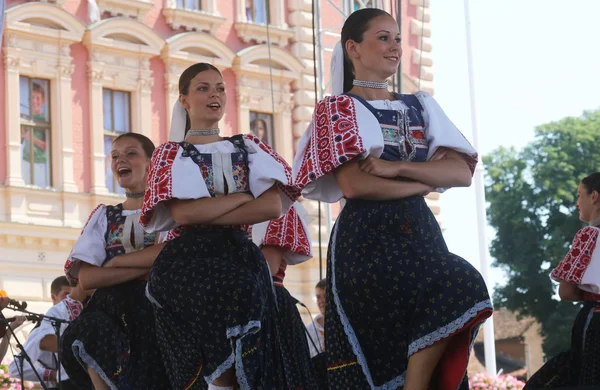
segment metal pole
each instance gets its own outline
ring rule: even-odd
[[[482,161],[479,161],[475,170],[474,177],[479,245],[480,263],[480,271],[488,287],[489,292],[491,289],[489,255],[485,230],[487,225],[486,216],[484,179],[484,167]],[[479,136],[476,109],[476,103],[474,83],[474,69],[472,55],[471,26],[469,4],[469,0],[464,0],[464,5],[467,55],[469,82],[469,88],[473,143],[476,150],[479,148]],[[484,323],[484,339],[485,363],[487,374],[494,377],[497,373],[493,316]]]
[[[402,76],[403,72],[402,68],[403,68],[402,58],[401,56],[398,69],[396,75],[396,80],[397,86],[394,92],[402,93]],[[396,17],[396,21],[397,21],[400,33],[402,34],[402,0],[397,0]]]

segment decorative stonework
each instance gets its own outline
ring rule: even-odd
[[[164,40],[145,24],[129,19],[115,18],[101,21],[85,32],[83,42],[91,54],[91,59],[88,63],[88,74],[90,85],[90,92],[91,150],[92,182],[91,193],[100,195],[109,193],[105,184],[103,106],[102,89],[107,88],[131,92],[131,115],[132,131],[151,137],[152,124],[150,115],[151,109],[151,89],[154,82],[150,68],[150,58],[159,55],[165,44]]]
[[[154,6],[154,1],[150,0],[96,0],[101,14],[106,12],[112,16],[122,16],[136,19],[141,22],[143,21],[148,11],[150,11]]]
[[[265,44],[269,42],[280,47],[285,47],[294,36],[295,33],[286,28],[271,26],[270,25],[268,30],[266,25],[249,22],[236,22],[234,26],[240,39],[246,43]]]
[[[6,114],[5,120],[7,153],[6,160],[1,162],[7,166],[6,186],[12,186],[13,191],[4,192],[7,196],[1,215],[5,215],[7,221],[27,221],[30,215],[35,218],[53,208],[52,196],[56,190],[75,193],[78,189],[74,183],[72,133],[72,125],[70,121],[61,121],[60,118],[72,118],[72,106],[71,76],[74,68],[70,54],[70,45],[80,41],[85,30],[83,24],[72,15],[58,6],[46,3],[30,2],[9,8],[5,13],[5,45],[4,49]],[[32,192],[24,188],[24,181],[21,175],[21,140],[20,97],[20,79],[22,75],[50,80],[50,94],[48,95],[51,117],[50,143],[52,190],[37,189]],[[63,206],[71,206],[64,202]]]
[[[236,0],[236,9],[237,11],[234,26],[238,36],[243,42],[248,43],[265,44],[269,41],[273,44],[282,47],[287,46],[289,42],[295,35],[294,31],[289,29],[289,27],[286,23],[286,10],[285,1],[268,0],[270,21],[268,30],[266,24],[257,23],[248,20],[246,14],[246,0]]]
[[[218,29],[227,19],[219,14],[217,6],[217,0],[201,0],[201,10],[190,10],[177,8],[177,4],[176,0],[167,0],[166,5],[162,12],[168,25],[175,30],[183,28],[187,31],[208,32],[214,35]]]
[[[291,84],[299,82],[304,67],[302,63],[286,51],[272,46],[270,52],[266,45],[257,45],[241,50],[233,62],[232,68],[238,80],[237,96],[239,129],[243,133],[249,133],[250,111],[269,113],[274,115],[274,129],[277,129],[275,149],[288,161],[292,161],[294,137],[292,131],[283,131],[289,128],[289,124],[293,121],[291,109],[294,105],[294,95],[291,91]],[[268,67],[270,61],[273,67]]]

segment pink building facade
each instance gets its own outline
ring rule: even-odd
[[[0,133],[0,285],[13,297],[39,302],[41,307],[49,302],[49,285],[53,278],[61,274],[64,261],[89,214],[99,203],[114,204],[121,201],[120,189],[116,186],[106,162],[111,140],[120,133],[131,131],[145,134],[157,144],[167,141],[171,110],[178,97],[178,77],[185,68],[197,62],[209,62],[223,71],[228,97],[227,109],[221,128],[226,135],[255,131],[291,163],[297,142],[310,122],[316,96],[313,49],[313,33],[321,36],[323,43],[324,85],[328,83],[329,49],[337,39],[346,11],[365,6],[375,6],[396,13],[396,1],[358,0],[321,1],[321,10],[314,15],[328,32],[316,31],[313,25],[313,2],[309,0],[87,0],[26,1],[7,0],[0,67],[0,116],[4,119]],[[428,0],[400,1],[404,52],[402,91],[432,90]],[[289,285],[292,292],[313,308],[312,287],[318,280],[318,261],[313,260],[289,272]],[[102,18],[96,21],[92,10],[95,3]],[[304,202],[310,213],[315,214],[315,204]],[[325,228],[322,238],[326,246],[328,232]],[[432,199],[432,207],[437,208],[436,200]]]

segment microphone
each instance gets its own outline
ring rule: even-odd
[[[27,321],[38,322],[41,320],[39,316],[35,315],[28,315],[26,316],[25,316]],[[17,320],[17,317],[11,317],[9,318],[0,318],[0,324],[2,323],[6,324],[7,323],[11,323]]]
[[[27,302],[23,301],[20,302],[14,299],[9,298],[8,301],[9,308],[19,310],[25,310],[27,307]],[[5,291],[6,290],[0,290],[0,297],[4,297],[8,298],[8,296]]]

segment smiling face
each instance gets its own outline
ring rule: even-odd
[[[382,15],[373,18],[369,23],[368,28],[363,34],[361,43],[350,39],[347,41],[345,47],[347,55],[353,65],[356,80],[377,81],[382,81],[387,79],[396,73],[402,53],[400,35],[397,23],[391,16],[386,15]]]
[[[130,192],[140,192],[144,191],[150,158],[145,153],[141,143],[133,137],[122,137],[115,141],[112,146],[111,155],[111,167],[114,177],[116,177],[120,186]]]
[[[191,125],[191,129],[208,129],[218,127],[218,123],[222,118],[225,111],[227,100],[223,79],[220,73],[214,70],[210,69],[199,72],[196,76],[191,79],[187,94],[180,94],[180,102],[187,111],[190,118]]]

